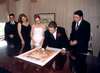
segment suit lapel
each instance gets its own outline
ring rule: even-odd
[[[82,20],[80,24],[76,30],[76,21],[75,23],[75,27],[74,25],[75,31],[76,31],[80,30],[81,26],[82,26],[83,20]]]
[[[49,32],[50,36],[53,40],[55,40],[54,36],[52,36],[54,35]]]
[[[56,34],[56,39],[55,39],[54,35],[50,33],[51,38],[54,40],[57,40],[58,36],[57,37],[58,33],[58,30]]]
[[[54,34],[49,33],[51,38],[54,40],[58,40],[57,39],[61,36],[61,32],[60,34],[58,27],[57,30],[56,35],[56,39],[55,38],[53,35]]]
[[[60,38],[59,37],[61,36],[61,34],[58,28],[57,29],[56,40]]]
[[[83,20],[82,20],[78,28],[79,31],[83,23]]]

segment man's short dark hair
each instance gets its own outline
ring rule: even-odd
[[[83,11],[82,10],[78,10],[74,12],[74,15],[77,15],[83,17]]]
[[[15,14],[14,13],[10,13],[9,16],[10,18],[10,16],[14,16],[15,18]]]
[[[55,21],[51,21],[48,26],[48,27],[55,28],[57,27],[57,23]]]

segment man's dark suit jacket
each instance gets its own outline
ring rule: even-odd
[[[65,29],[61,27],[57,27],[57,29],[56,40],[53,35],[54,34],[52,34],[48,31],[49,30],[45,31],[45,37],[43,45],[44,48],[48,47],[47,46],[61,49],[64,48],[68,48],[68,40],[67,36],[65,32]]]
[[[45,31],[45,40],[44,38],[43,48],[44,48],[48,47],[46,46],[60,49],[64,48],[67,49],[68,47],[68,39],[66,33],[65,34],[65,29],[61,27],[57,27],[57,29],[56,40],[53,35],[54,34],[52,34],[48,31],[49,30]],[[66,61],[66,55],[63,55],[60,53],[55,57],[54,61],[55,59],[55,69],[58,70],[62,70]],[[51,63],[51,65],[52,65],[52,64]]]
[[[20,47],[19,46],[19,42],[20,44],[19,39],[17,29],[17,22],[14,23],[16,24],[11,24],[10,22],[6,22],[4,32],[5,30],[5,39],[7,42],[7,52],[8,56],[12,56],[17,55],[17,54],[19,51]],[[11,33],[14,37],[12,38],[10,37]],[[12,44],[14,47],[11,47]]]
[[[17,22],[14,23],[16,24],[11,24],[10,22],[6,22],[4,32],[5,30],[5,39],[8,43],[11,42],[13,43],[16,42],[17,39],[18,41],[17,37],[18,39],[17,35],[18,37],[17,28]],[[15,36],[12,38],[9,37],[11,34]]]
[[[88,51],[88,44],[90,37],[90,23],[86,22],[88,21],[82,20],[78,28],[78,30],[75,30],[76,24],[75,20],[73,23],[72,21],[72,30],[70,36],[70,40],[77,40],[78,42],[78,44],[72,47],[72,49],[74,52],[81,53],[87,53]]]

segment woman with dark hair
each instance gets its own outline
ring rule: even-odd
[[[41,23],[41,19],[39,15],[34,15],[34,20],[35,22],[32,26],[31,35],[33,47],[37,48],[41,48],[42,46],[42,45],[44,38],[44,32],[46,28],[46,26],[45,25]]]
[[[18,32],[20,39],[20,43],[21,53],[24,52],[25,52],[31,49],[31,44],[30,46],[31,39],[30,35],[31,29],[31,27],[28,21],[28,19],[26,15],[24,14],[20,14],[18,21]]]

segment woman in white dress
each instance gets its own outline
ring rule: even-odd
[[[35,23],[32,25],[31,35],[32,41],[32,47],[39,48],[41,48],[43,43],[44,37],[44,32],[46,29],[46,28],[45,24],[43,24],[41,23],[41,19],[39,15],[35,15],[34,18]]]

